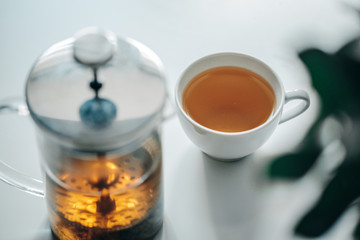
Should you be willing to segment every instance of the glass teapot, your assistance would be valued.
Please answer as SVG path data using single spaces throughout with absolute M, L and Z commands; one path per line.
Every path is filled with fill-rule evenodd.
M 155 235 L 162 226 L 163 199 L 161 166 L 162 162 L 161 142 L 159 136 L 160 124 L 164 118 L 163 111 L 166 100 L 166 85 L 162 63 L 155 53 L 140 43 L 132 39 L 118 37 L 112 32 L 95 28 L 88 28 L 78 32 L 75 36 L 55 44 L 42 54 L 33 67 L 28 77 L 26 88 L 26 105 L 15 101 L 0 102 L 0 113 L 17 111 L 20 115 L 29 112 L 37 127 L 37 133 L 44 179 L 40 181 L 25 176 L 0 161 L 0 179 L 9 184 L 36 195 L 45 196 L 47 200 L 50 223 L 53 233 L 60 239 L 78 240 L 83 239 L 148 239 Z

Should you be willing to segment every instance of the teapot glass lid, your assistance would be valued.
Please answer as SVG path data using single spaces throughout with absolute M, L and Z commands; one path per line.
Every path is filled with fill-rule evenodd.
M 127 144 L 146 135 L 161 121 L 166 95 L 165 80 L 162 63 L 155 53 L 142 44 L 132 39 L 117 37 L 114 33 L 96 28 L 87 28 L 76 34 L 75 36 L 57 43 L 43 53 L 33 67 L 29 75 L 26 88 L 26 99 L 31 114 L 37 124 L 42 128 L 47 131 L 81 146 L 94 147 L 109 146 L 109 143 Z

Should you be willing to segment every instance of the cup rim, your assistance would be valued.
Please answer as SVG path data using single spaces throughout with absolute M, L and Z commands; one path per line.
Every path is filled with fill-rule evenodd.
M 243 135 L 257 131 L 263 128 L 269 124 L 269 123 L 274 121 L 281 112 L 283 106 L 285 101 L 285 93 L 283 85 L 278 76 L 268 65 L 261 60 L 255 57 L 246 54 L 233 52 L 219 52 L 202 57 L 195 61 L 191 64 L 183 71 L 178 80 L 175 87 L 175 100 L 177 108 L 186 119 L 194 125 L 204 131 L 219 135 L 228 136 L 236 136 Z M 254 128 L 248 130 L 236 132 L 225 132 L 212 129 L 204 126 L 198 123 L 189 116 L 184 110 L 182 104 L 179 99 L 179 87 L 181 82 L 183 82 L 184 76 L 188 71 L 190 69 L 201 62 L 209 58 L 220 56 L 225 56 L 235 56 L 250 59 L 259 63 L 270 72 L 274 75 L 279 85 L 282 95 L 280 102 L 277 108 L 265 122 L 258 126 Z M 230 66 L 228 65 L 221 65 L 218 66 Z

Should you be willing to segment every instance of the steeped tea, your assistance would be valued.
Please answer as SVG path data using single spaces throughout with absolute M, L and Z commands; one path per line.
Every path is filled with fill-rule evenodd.
M 157 233 L 162 224 L 162 207 L 161 164 L 161 148 L 158 136 L 154 134 L 145 140 L 140 148 L 126 155 L 107 154 L 89 157 L 83 156 L 65 158 L 66 163 L 61 169 L 57 178 L 60 182 L 54 181 L 51 177 L 47 177 L 47 194 L 51 227 L 57 238 L 61 240 L 96 240 L 100 239 L 113 240 L 117 239 L 126 240 L 142 240 L 151 238 Z
M 268 82 L 260 75 L 244 68 L 229 66 L 223 66 L 209 69 L 195 76 L 188 84 L 184 90 L 182 104 L 184 109 L 191 118 L 198 123 L 208 128 L 219 131 L 226 132 L 238 132 L 252 129 L 266 122 L 273 112 L 276 103 L 274 91 Z

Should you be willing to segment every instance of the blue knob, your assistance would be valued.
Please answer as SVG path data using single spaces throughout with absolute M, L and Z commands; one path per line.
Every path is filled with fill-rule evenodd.
M 114 103 L 106 99 L 99 98 L 95 98 L 87 101 L 81 106 L 79 111 L 82 122 L 86 125 L 92 128 L 103 128 L 108 126 L 115 120 L 117 113 L 117 109 Z

